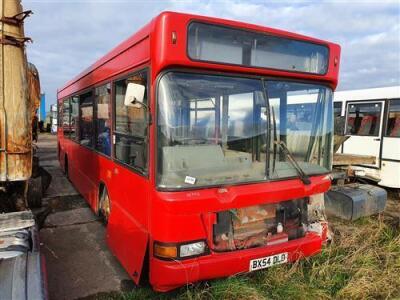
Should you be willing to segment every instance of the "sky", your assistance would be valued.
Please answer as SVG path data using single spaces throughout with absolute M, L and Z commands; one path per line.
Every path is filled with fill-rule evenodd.
M 197 1 L 181 0 L 149 1 L 139 0 L 21 0 L 25 10 L 31 10 L 35 13 L 25 21 L 25 34 L 33 39 L 33 43 L 27 45 L 28 60 L 36 65 L 40 73 L 42 92 L 46 93 L 46 106 L 56 102 L 56 91 L 67 82 L 135 32 L 161 12 L 167 10 L 191 13 L 230 19 L 286 30 L 341 44 L 342 50 L 339 83 L 337 90 L 343 90 L 400 85 L 400 0 L 394 1 L 251 1 L 233 0 Z

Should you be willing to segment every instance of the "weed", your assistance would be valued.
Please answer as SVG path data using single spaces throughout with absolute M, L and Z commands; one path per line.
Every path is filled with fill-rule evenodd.
M 123 294 L 116 294 L 111 298 L 124 300 L 145 299 L 187 299 L 192 300 L 215 299 L 248 299 L 252 300 L 273 299 L 387 299 L 400 297 L 400 230 L 391 219 L 385 219 L 381 217 L 360 218 L 357 222 L 346 222 L 338 220 L 331 220 L 330 223 L 334 233 L 334 238 L 331 244 L 324 247 L 319 255 L 296 262 L 292 264 L 278 266 L 265 270 L 243 275 L 200 283 L 185 287 L 171 293 L 155 293 L 148 288 Z

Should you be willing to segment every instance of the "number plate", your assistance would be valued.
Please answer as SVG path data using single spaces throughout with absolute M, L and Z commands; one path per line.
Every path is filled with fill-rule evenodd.
M 270 256 L 251 260 L 250 262 L 249 269 L 250 272 L 256 270 L 258 270 L 270 267 L 274 265 L 282 264 L 287 262 L 288 260 L 288 253 L 282 253 Z

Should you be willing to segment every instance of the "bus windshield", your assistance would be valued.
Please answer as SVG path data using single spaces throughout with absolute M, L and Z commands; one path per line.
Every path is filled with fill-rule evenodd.
M 297 171 L 280 150 L 277 144 L 283 141 L 306 175 L 323 174 L 329 172 L 331 167 L 332 111 L 332 91 L 325 86 L 292 82 L 263 80 L 259 78 L 245 78 L 217 75 L 195 74 L 183 72 L 168 72 L 160 79 L 158 91 L 158 183 L 160 188 L 174 189 L 195 187 L 228 185 L 296 177 Z

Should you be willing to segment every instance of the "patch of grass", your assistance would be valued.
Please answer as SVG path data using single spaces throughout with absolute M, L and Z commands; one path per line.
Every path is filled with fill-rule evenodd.
M 192 300 L 215 299 L 249 299 L 253 300 L 266 299 L 392 299 L 400 298 L 400 228 L 389 219 L 384 220 L 381 216 L 362 219 L 352 223 L 335 220 L 330 222 L 334 235 L 332 243 L 324 247 L 321 254 L 291 264 L 274 267 L 266 270 L 198 284 L 189 287 L 185 287 L 171 293 L 156 293 L 147 288 L 143 288 L 129 293 L 112 295 L 113 299 L 133 300 L 138 299 L 188 299 Z

